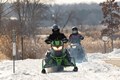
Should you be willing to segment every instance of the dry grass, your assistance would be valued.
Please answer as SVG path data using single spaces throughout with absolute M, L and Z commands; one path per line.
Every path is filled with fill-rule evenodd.
M 104 52 L 104 42 L 103 41 L 99 39 L 95 40 L 91 37 L 85 37 L 85 38 L 82 42 L 83 47 L 84 46 L 87 53 L 100 52 Z M 111 43 L 111 41 L 108 41 L 106 44 L 107 50 L 106 48 L 107 52 L 111 52 L 112 48 Z M 120 42 L 120 40 L 116 40 L 115 42 L 114 40 L 114 48 L 120 48 L 120 44 L 119 46 Z
M 120 67 L 120 58 L 116 59 L 105 60 L 105 62 L 116 66 Z
M 92 31 L 87 33 L 83 32 L 81 34 L 85 36 L 85 39 L 81 42 L 83 46 L 84 47 L 86 52 L 88 53 L 99 52 L 104 52 L 104 43 L 100 38 L 100 31 Z M 111 52 L 112 49 L 111 44 L 111 40 L 109 40 L 106 45 L 107 47 L 107 52 Z M 115 40 L 114 43 L 114 47 L 116 48 L 120 48 L 120 44 L 119 46 L 120 42 L 120 40 L 118 39 L 119 40 Z M 67 31 L 65 30 L 63 31 L 67 37 L 69 37 L 71 30 L 68 29 Z M 42 47 L 43 49 L 45 45 L 45 52 L 47 48 L 48 50 L 48 47 L 45 43 L 40 45 L 44 46 Z M 42 39 L 40 39 L 39 42 L 44 42 L 44 40 Z M 49 33 L 49 30 L 48 31 Z
M 3 59 L 11 59 L 12 57 L 11 58 L 12 53 L 11 55 L 12 51 L 11 46 L 11 41 L 10 37 L 3 35 L 4 36 L 0 36 L 0 53 L 1 57 L 0 55 L 0 60 Z
M 26 37 L 24 39 L 24 58 L 39 58 L 43 57 L 45 53 L 48 49 L 49 47 L 50 49 L 50 45 L 48 45 L 44 42 L 45 38 L 39 37 L 34 38 Z M 85 31 L 87 32 L 83 32 L 80 34 L 84 35 L 85 39 L 81 42 L 86 52 L 87 53 L 102 52 L 104 52 L 104 44 L 102 40 L 100 40 L 100 31 Z M 12 41 L 10 37 L 3 35 L 5 36 L 0 36 L 0 59 L 12 59 L 12 44 L 11 40 Z M 19 53 L 20 45 L 20 40 L 18 36 L 17 41 L 17 50 L 18 58 L 21 59 L 21 53 Z M 44 35 L 47 35 L 51 33 L 51 29 L 48 29 L 46 28 L 42 30 L 41 31 L 40 33 Z M 115 40 L 114 43 L 114 47 L 116 48 L 120 48 L 120 40 L 118 39 L 119 40 Z M 111 41 L 108 41 L 107 44 L 107 52 L 110 52 L 111 50 Z M 67 37 L 70 35 L 71 31 L 70 29 L 66 29 L 63 31 Z M 67 47 L 68 44 L 64 45 Z
M 9 57 L 8 57 L 4 54 L 0 52 L 0 62 L 1 60 L 10 59 Z

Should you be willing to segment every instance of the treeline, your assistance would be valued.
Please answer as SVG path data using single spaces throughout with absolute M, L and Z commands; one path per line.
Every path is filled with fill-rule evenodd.
M 58 23 L 59 25 L 64 26 L 66 23 L 67 21 L 67 25 L 71 26 L 75 25 L 75 26 L 83 24 L 84 25 L 96 25 L 100 24 L 100 20 L 101 21 L 103 16 L 102 15 L 101 6 L 100 8 L 99 4 L 95 3 L 89 4 L 82 3 L 78 4 L 70 4 L 66 5 L 68 4 L 59 5 L 55 4 L 57 5 L 48 5 L 44 4 L 49 8 L 44 9 L 47 11 L 42 12 L 38 13 L 43 15 L 42 16 L 38 16 L 36 13 L 36 15 L 38 19 L 36 21 L 39 27 L 40 26 L 50 26 L 54 23 Z M 18 15 L 16 15 L 16 11 L 14 11 L 10 13 L 8 17 L 13 16 L 17 16 L 18 18 Z M 12 4 L 7 3 L 6 6 L 7 7 L 11 5 Z M 35 4 L 31 4 L 31 6 L 33 5 Z M 8 11 L 11 10 L 10 8 Z M 28 8 L 27 10 L 29 10 Z
M 63 27 L 67 25 L 70 26 L 88 25 L 99 25 L 102 20 L 103 17 L 101 7 L 100 8 L 99 4 L 95 3 L 89 4 L 82 3 L 76 4 L 70 4 L 54 5 L 42 4 L 43 3 L 38 4 L 37 2 L 33 3 L 24 4 L 24 2 L 20 3 L 22 5 L 20 5 L 18 3 L 20 2 L 15 2 L 15 3 L 14 4 L 6 3 L 6 6 L 5 4 L 4 8 L 9 7 L 11 7 L 6 11 L 7 12 L 8 12 L 11 11 L 6 17 L 15 16 L 19 18 L 20 16 L 20 14 L 22 15 L 27 14 L 27 17 L 28 15 L 30 19 L 34 14 L 34 17 L 35 21 L 34 19 L 32 22 L 34 21 L 35 23 L 34 25 L 39 27 L 40 25 L 40 27 L 45 26 L 50 26 L 54 23 L 58 24 Z M 21 12 L 23 12 L 19 14 L 18 14 L 17 10 L 16 10 L 19 5 L 19 8 L 21 7 L 20 13 Z M 15 9 L 13 9 L 14 8 L 9 6 L 16 4 L 17 3 L 17 7 L 16 8 L 16 9 Z M 22 11 L 22 8 L 26 8 L 24 9 Z M 24 17 L 25 19 L 25 16 L 21 16 Z M 37 7 L 37 8 L 35 7 L 36 5 Z M 44 7 L 42 6 L 44 5 Z M 31 9 L 31 13 L 30 11 Z M 12 11 L 11 10 L 12 10 L 14 11 Z M 15 8 L 15 6 L 14 7 Z
M 53 14 L 58 15 L 54 17 L 58 18 L 57 17 L 60 19 L 56 22 L 62 26 L 62 23 L 63 25 L 65 21 L 66 23 L 66 21 L 69 17 L 68 24 L 69 25 L 71 26 L 76 25 L 74 26 L 83 25 L 98 25 L 99 23 L 102 19 L 102 12 L 100 7 L 99 4 L 94 3 L 90 4 L 84 4 L 80 3 L 80 4 L 64 5 L 65 4 L 61 5 L 54 5 L 53 8 L 54 11 Z

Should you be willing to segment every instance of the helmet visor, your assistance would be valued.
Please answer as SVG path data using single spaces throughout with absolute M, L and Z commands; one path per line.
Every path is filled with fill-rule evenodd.
M 73 30 L 72 33 L 78 33 L 78 31 L 77 30 Z

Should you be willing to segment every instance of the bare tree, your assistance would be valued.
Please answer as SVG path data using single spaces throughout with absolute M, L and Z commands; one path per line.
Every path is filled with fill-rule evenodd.
M 5 11 L 7 10 L 4 10 L 5 5 L 8 1 L 9 0 L 3 1 L 5 0 L 0 0 L 0 33 L 4 32 L 3 31 L 3 26 L 2 28 L 3 24 L 3 20 L 2 22 L 4 15 L 5 17 Z
M 36 28 L 38 25 L 37 24 L 40 19 L 43 15 L 43 13 L 47 8 L 48 7 L 44 4 L 39 2 L 42 0 L 33 0 L 31 3 L 31 0 L 18 0 L 14 3 L 15 12 L 17 15 L 19 23 L 20 22 L 19 26 L 20 24 L 20 30 L 19 34 L 21 35 L 21 44 L 22 58 L 23 60 L 23 45 L 24 47 L 23 43 L 24 45 L 24 40 L 23 40 L 25 35 L 29 36 L 34 35 Z
M 111 41 L 112 49 L 113 51 L 113 34 L 118 31 L 119 31 L 120 19 L 120 8 L 117 3 L 117 2 L 114 1 L 116 0 L 107 0 L 107 1 L 100 4 L 101 7 L 102 5 L 103 16 L 104 14 L 104 20 L 102 21 L 102 25 L 103 24 L 107 25 L 107 29 L 102 30 L 102 34 L 101 32 L 102 36 L 106 35 L 110 37 L 111 37 L 112 43 Z
M 113 30 L 114 31 L 118 29 L 120 22 L 120 8 L 116 2 L 114 1 L 116 0 L 107 0 L 107 1 L 100 4 L 101 7 L 102 5 L 103 16 L 104 14 L 104 21 L 103 19 L 102 24 L 103 24 L 108 26 L 108 28 L 112 28 Z
M 60 5 L 52 4 L 50 7 L 52 19 L 53 23 L 56 24 L 60 25 L 62 27 L 61 31 L 63 31 L 63 30 L 66 26 L 71 18 L 73 11 L 71 10 L 67 10 L 67 8 L 65 8 Z
M 71 18 L 71 17 L 73 13 L 73 11 L 72 11 L 68 13 L 68 18 L 67 16 L 66 20 L 64 24 L 63 23 L 62 32 L 63 30 L 66 26 Z

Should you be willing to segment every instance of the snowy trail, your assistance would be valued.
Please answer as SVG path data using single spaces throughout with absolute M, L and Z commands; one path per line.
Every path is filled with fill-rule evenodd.
M 108 64 L 103 61 L 104 59 L 108 59 L 108 57 L 115 57 L 119 55 L 120 55 L 120 52 L 117 50 L 111 53 L 107 54 L 97 54 L 97 52 L 94 56 L 93 54 L 88 55 L 88 60 L 90 61 L 82 63 L 77 63 L 77 65 L 79 69 L 79 71 L 77 72 L 71 72 L 73 68 L 71 67 L 65 68 L 65 71 L 64 72 L 52 73 L 45 74 L 41 74 L 41 60 L 39 59 L 33 59 L 35 60 L 31 59 L 24 60 L 22 61 L 23 60 L 16 61 L 16 72 L 17 73 L 13 74 L 12 69 L 12 61 L 8 61 L 10 60 L 0 62 L 0 80 L 120 80 L 120 68 L 112 65 L 110 64 Z
M 102 62 L 87 62 L 79 64 L 77 64 L 79 68 L 79 71 L 77 72 L 69 72 L 73 69 L 71 68 L 72 67 L 64 69 L 67 71 L 63 72 L 55 73 L 41 74 L 41 60 L 34 60 L 28 59 L 24 61 L 17 61 L 16 64 L 16 72 L 14 75 L 12 72 L 12 62 L 10 61 L 5 61 L 0 64 L 1 65 L 0 68 L 0 80 L 120 80 L 120 68 L 112 66 L 113 65 L 107 64 L 106 63 L 101 61 Z

